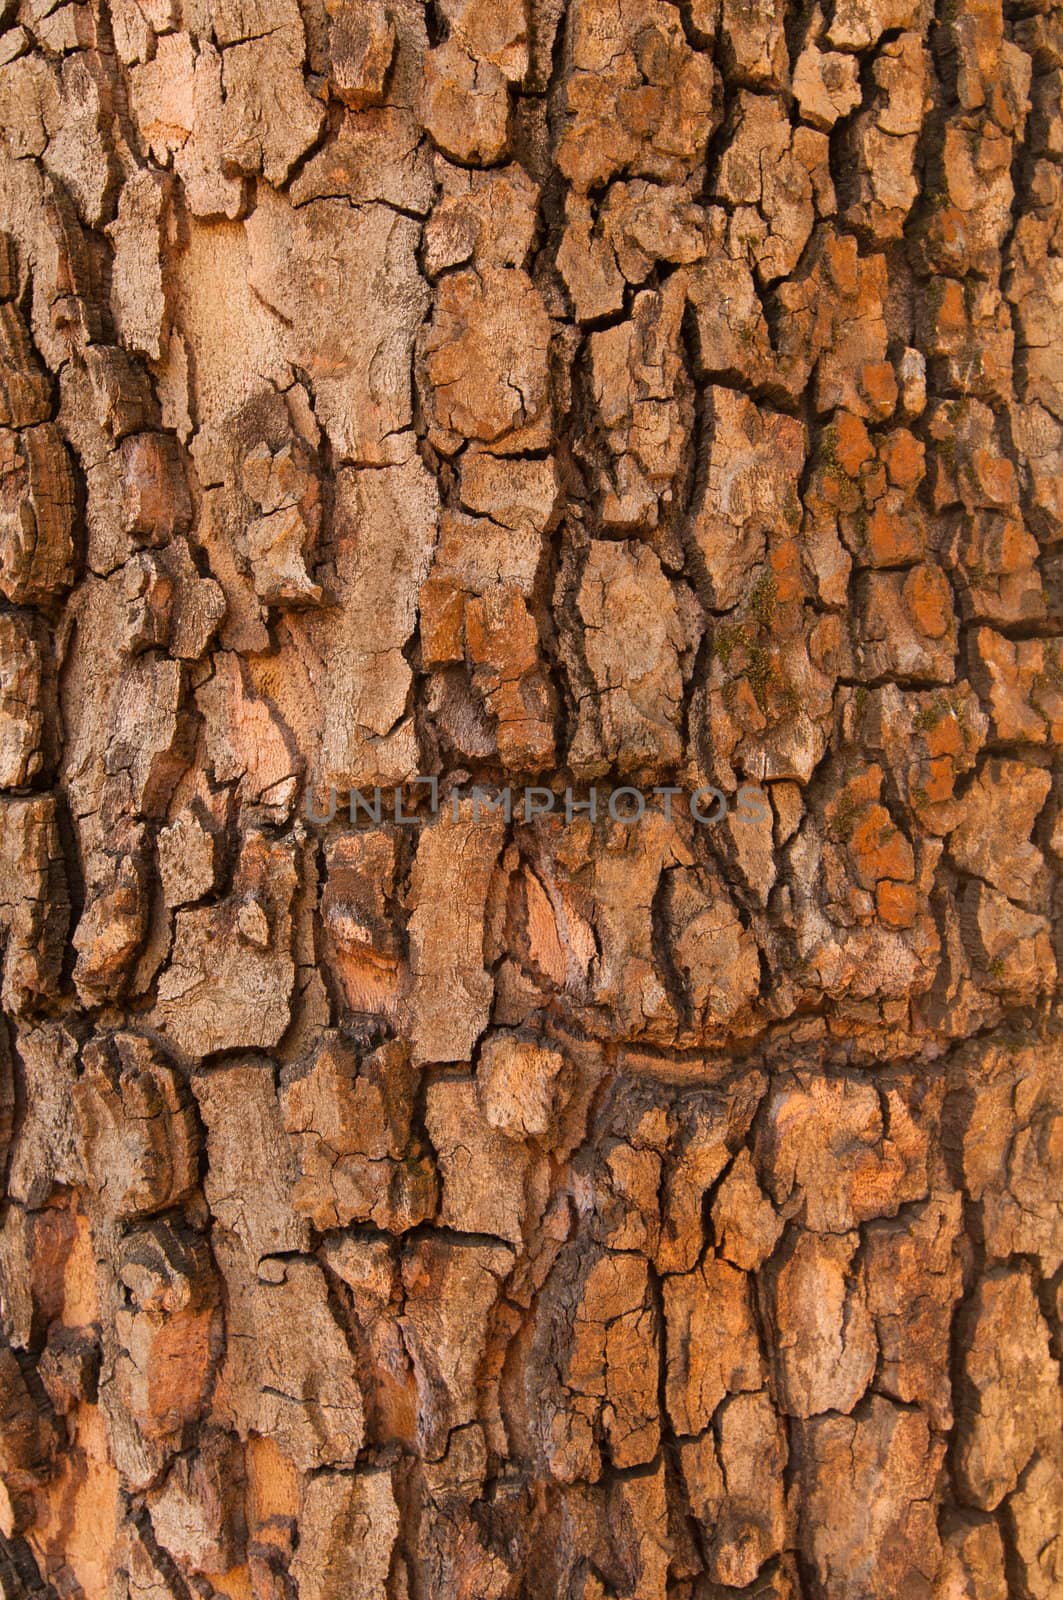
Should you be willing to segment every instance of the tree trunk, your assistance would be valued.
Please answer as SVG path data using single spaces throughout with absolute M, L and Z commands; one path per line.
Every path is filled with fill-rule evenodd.
M 1063 1439 L 1058 1382 L 1063 1154 L 1053 910 L 1059 905 L 1063 497 L 1063 14 L 1044 0 L 836 0 L 825 8 L 792 0 L 417 0 L 0 0 L 0 951 L 4 1205 L 0 1230 L 0 1600 L 712 1600 L 1058 1600 L 1063 1594 Z

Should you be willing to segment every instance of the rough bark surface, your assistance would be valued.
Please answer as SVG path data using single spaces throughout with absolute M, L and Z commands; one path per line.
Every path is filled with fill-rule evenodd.
M 1063 814 L 1063 13 L 1033 0 L 203 0 L 0 0 L 0 1135 L 7 1185 L 0 1225 L 0 1598 L 115 1600 L 1058 1600 L 1063 1593 L 1063 1453 L 1060 1405 L 1063 1119 L 1056 1006 Z M 643 818 L 477 813 L 469 785 L 656 789 Z M 711 827 L 692 819 L 685 797 L 705 787 L 763 792 Z M 410 821 L 346 810 L 348 789 L 400 786 Z

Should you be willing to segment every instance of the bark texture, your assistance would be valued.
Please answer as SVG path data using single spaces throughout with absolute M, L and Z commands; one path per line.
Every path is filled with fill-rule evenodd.
M 7 1182 L 0 1232 L 0 1596 L 83 1600 L 1058 1600 L 1063 1592 L 1060 1330 L 1063 1116 L 1056 1017 L 1063 713 L 1063 13 L 1027 0 L 432 0 L 0 0 L 0 1132 Z M 598 816 L 476 814 L 470 783 L 601 793 Z M 403 786 L 411 822 L 346 813 L 349 787 Z M 764 793 L 709 827 L 685 803 L 707 786 Z M 635 826 L 610 817 L 603 795 L 620 784 L 659 790 Z

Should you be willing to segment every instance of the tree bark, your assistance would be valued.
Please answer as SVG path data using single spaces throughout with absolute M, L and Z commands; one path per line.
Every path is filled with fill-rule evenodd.
M 740 0 L 165 0 L 0 0 L 0 1130 L 7 1179 L 0 1231 L 0 1596 L 81 1600 L 1058 1600 L 1063 1593 L 1063 1464 L 1059 1383 L 1063 1160 L 1056 956 L 1061 826 L 1063 455 L 1063 13 L 1041 0 L 833 0 L 831 7 Z

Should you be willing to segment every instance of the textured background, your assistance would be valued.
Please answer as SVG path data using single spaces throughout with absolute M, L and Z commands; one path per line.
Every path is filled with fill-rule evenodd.
M 1058 753 L 1063 723 L 1063 13 L 1035 0 L 826 0 L 541 0 L 0 0 L 0 983 L 0 1122 L 8 1174 L 0 1232 L 0 1595 L 83 1600 L 777 1600 L 1059 1600 L 1063 1590 L 1059 1359 L 1063 1149 L 1053 921 L 1063 846 Z M 400 784 L 422 773 L 456 784 L 763 786 L 771 807 L 706 829 L 658 797 L 642 822 L 474 819 L 467 802 L 408 826 L 344 822 L 348 785 Z M 307 826 L 304 788 L 322 808 L 338 785 L 338 820 Z

